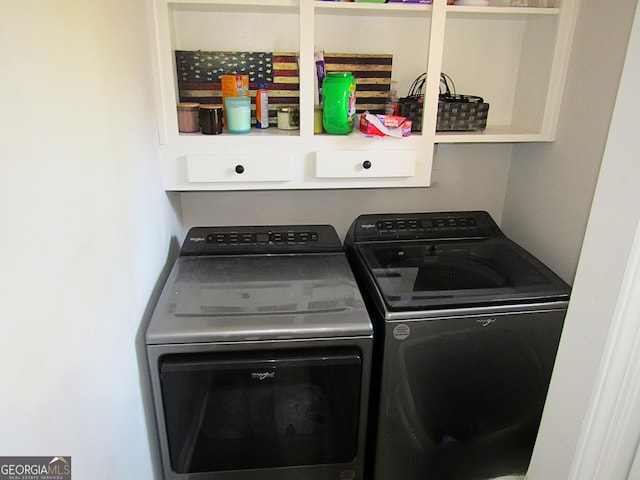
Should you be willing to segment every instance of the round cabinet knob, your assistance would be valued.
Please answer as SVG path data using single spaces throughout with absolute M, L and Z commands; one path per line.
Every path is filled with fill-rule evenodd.
M 366 169 L 370 169 L 372 165 L 371 161 L 367 160 L 365 160 L 362 165 L 363 168 Z
M 235 172 L 238 174 L 242 174 L 245 170 L 244 166 L 240 164 L 235 166 Z

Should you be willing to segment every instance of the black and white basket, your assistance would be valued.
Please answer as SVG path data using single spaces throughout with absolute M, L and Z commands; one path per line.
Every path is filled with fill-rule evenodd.
M 460 95 L 455 93 L 455 88 L 452 81 L 448 75 L 442 73 L 440 79 L 441 85 L 438 104 L 436 131 L 481 131 L 485 129 L 488 116 L 489 104 L 485 102 L 482 97 L 467 95 Z M 407 96 L 399 99 L 400 115 L 412 120 L 412 131 L 418 132 L 422 131 L 423 102 L 424 98 L 423 90 L 427 75 L 422 74 L 412 84 Z

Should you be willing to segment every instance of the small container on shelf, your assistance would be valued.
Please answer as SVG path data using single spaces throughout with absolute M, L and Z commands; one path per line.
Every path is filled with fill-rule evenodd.
M 398 101 L 397 90 L 396 86 L 398 82 L 393 80 L 389 83 L 391 84 L 390 89 L 389 96 L 385 104 L 385 115 L 399 115 L 399 106 Z
M 323 81 L 322 90 L 323 124 L 324 131 L 330 134 L 345 135 L 350 133 L 353 129 L 355 123 L 356 105 L 356 81 L 354 75 L 350 72 L 329 72 Z
M 269 128 L 269 118 L 268 95 L 265 83 L 260 82 L 257 89 L 255 98 L 256 112 L 256 127 L 259 129 L 264 129 Z
M 250 132 L 251 128 L 251 101 L 249 96 L 242 96 L 240 97 L 228 97 L 224 99 L 225 104 L 227 132 L 233 134 L 245 134 Z
M 281 130 L 299 130 L 299 112 L 297 108 L 293 107 L 279 107 L 277 113 L 277 128 Z
M 182 133 L 194 133 L 200 131 L 199 116 L 199 110 L 200 104 L 191 102 L 182 102 L 177 104 L 178 124 L 178 130 Z
M 204 104 L 200 106 L 200 120 L 202 133 L 206 135 L 214 135 L 221 134 L 223 130 L 223 109 L 221 104 Z
M 314 113 L 314 134 L 320 134 L 324 132 L 322 121 L 323 123 L 322 117 L 323 113 L 322 112 L 322 107 L 320 106 L 315 106 Z

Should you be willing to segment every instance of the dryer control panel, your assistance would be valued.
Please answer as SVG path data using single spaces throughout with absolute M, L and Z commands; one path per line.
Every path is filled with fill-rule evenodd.
M 194 227 L 190 229 L 183 243 L 180 256 L 237 254 L 269 254 L 342 252 L 342 246 L 334 227 L 327 225 L 284 225 L 282 226 L 246 226 Z

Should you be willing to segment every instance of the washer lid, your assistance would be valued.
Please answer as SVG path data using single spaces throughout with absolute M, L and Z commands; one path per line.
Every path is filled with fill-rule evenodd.
M 372 327 L 354 278 L 343 253 L 272 255 L 236 255 L 179 257 L 166 283 L 147 330 L 146 339 L 148 344 L 239 341 L 320 338 L 340 336 L 371 335 Z
M 493 237 L 483 239 L 461 240 L 429 240 L 410 242 L 382 242 L 362 243 L 356 246 L 360 257 L 373 277 L 378 293 L 382 298 L 387 309 L 391 311 L 410 310 L 428 310 L 498 304 L 567 300 L 569 295 L 569 287 L 549 269 L 530 254 L 506 237 Z

